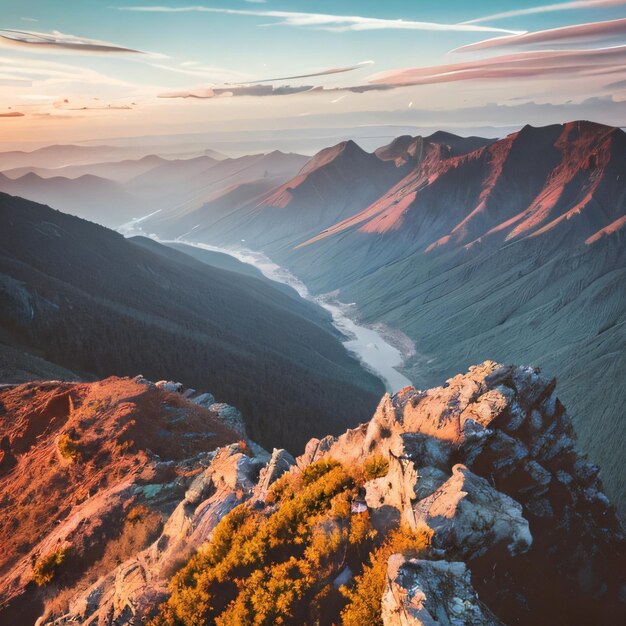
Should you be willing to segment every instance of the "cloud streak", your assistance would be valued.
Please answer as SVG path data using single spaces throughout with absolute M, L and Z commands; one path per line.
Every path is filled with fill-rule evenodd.
M 183 7 L 161 6 L 135 6 L 115 7 L 121 11 L 167 13 L 177 13 L 200 12 L 229 15 L 250 16 L 270 18 L 278 21 L 263 26 L 274 26 L 278 25 L 309 28 L 336 32 L 378 30 L 407 30 L 459 32 L 493 32 L 513 34 L 518 34 L 523 31 L 471 24 L 453 24 L 397 19 L 375 18 L 361 16 L 335 15 L 287 11 L 232 9 L 196 5 Z
M 183 90 L 163 93 L 158 95 L 159 98 L 207 99 L 211 99 L 221 97 L 234 97 L 249 96 L 258 97 L 273 96 L 290 95 L 298 93 L 308 92 L 316 90 L 311 86 L 285 86 L 275 87 L 271 85 L 249 85 L 251 86 L 213 87 L 203 87 L 195 89 Z
M 454 82 L 469 80 L 486 80 L 520 78 L 539 78 L 557 75 L 568 78 L 595 72 L 600 69 L 622 71 L 626 65 L 626 45 L 587 50 L 532 51 L 461 63 L 427 67 L 407 68 L 385 72 L 371 77 L 370 83 L 374 85 L 383 85 L 396 87 Z
M 59 49 L 77 52 L 122 53 L 147 54 L 142 51 L 106 42 L 61 33 L 57 31 L 46 33 L 32 31 L 8 29 L 0 29 L 0 43 L 6 46 L 28 48 L 32 50 L 51 49 Z
M 463 22 L 465 24 L 475 24 L 502 19 L 554 12 L 571 10 L 588 9 L 609 8 L 626 4 L 626 0 L 575 0 L 573 1 L 563 2 L 521 9 L 516 9 L 508 11 L 492 14 Z
M 261 79 L 243 82 L 236 82 L 237 85 L 248 85 L 256 83 L 274 82 L 278 81 L 291 80 L 306 78 L 326 76 L 331 75 L 349 72 L 361 69 L 365 66 L 373 64 L 373 61 L 365 61 L 355 65 L 343 67 L 329 68 L 315 72 L 289 76 L 275 78 Z
M 515 35 L 493 38 L 466 45 L 457 48 L 452 52 L 467 52 L 492 48 L 534 45 L 552 45 L 562 43 L 584 42 L 588 43 L 596 41 L 601 41 L 616 37 L 626 36 L 626 18 L 581 24 Z

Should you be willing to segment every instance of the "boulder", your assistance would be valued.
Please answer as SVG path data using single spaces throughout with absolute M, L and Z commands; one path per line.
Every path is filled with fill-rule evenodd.
M 382 619 L 384 626 L 496 626 L 500 624 L 480 603 L 476 592 L 472 586 L 470 573 L 463 562 L 431 561 L 405 558 L 402 554 L 393 554 L 388 561 L 386 586 L 382 600 Z
M 527 522 L 522 515 L 522 506 L 508 496 L 495 490 L 485 479 L 474 474 L 463 465 L 459 464 L 453 467 L 452 476 L 431 495 L 417 503 L 414 507 L 415 525 L 425 524 L 434 531 L 433 542 L 434 547 L 467 559 L 481 556 L 499 544 L 505 544 L 511 557 L 527 551 L 532 543 L 532 537 Z

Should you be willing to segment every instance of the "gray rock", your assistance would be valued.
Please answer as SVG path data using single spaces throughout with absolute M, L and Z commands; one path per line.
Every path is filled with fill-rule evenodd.
M 498 622 L 482 608 L 476 592 L 472 586 L 470 573 L 463 562 L 431 561 L 416 559 L 407 559 L 401 554 L 394 554 L 388 559 L 387 576 L 387 583 L 382 600 L 382 619 L 385 626 L 497 626 Z
M 464 465 L 456 465 L 453 469 L 452 477 L 428 497 L 418 502 L 414 507 L 416 524 L 424 524 L 434 531 L 433 545 L 468 560 L 483 555 L 499 544 L 504 543 L 512 556 L 527 551 L 532 543 L 532 537 L 527 522 L 522 515 L 522 506 L 510 497 L 497 491 L 484 479 L 472 473 Z

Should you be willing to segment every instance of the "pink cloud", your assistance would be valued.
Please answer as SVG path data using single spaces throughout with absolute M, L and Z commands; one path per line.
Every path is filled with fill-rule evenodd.
M 588 41 L 601 41 L 613 37 L 626 35 L 626 17 L 613 20 L 581 24 L 516 35 L 503 36 L 485 40 L 470 44 L 457 48 L 452 52 L 466 52 L 491 48 L 545 44 L 554 44 L 562 42 Z
M 590 70 L 609 69 L 622 70 L 626 64 L 626 45 L 606 48 L 586 50 L 533 51 L 500 56 L 486 59 L 436 66 L 399 69 L 377 74 L 370 79 L 370 83 L 375 85 L 400 86 L 419 85 L 485 79 L 501 79 L 521 77 L 539 77 L 559 74 L 565 77 L 572 77 Z

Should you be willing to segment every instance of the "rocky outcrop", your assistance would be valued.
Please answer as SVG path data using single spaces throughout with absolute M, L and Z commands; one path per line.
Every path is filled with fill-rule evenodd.
M 382 600 L 382 619 L 385 626 L 498 626 L 499 622 L 482 606 L 471 584 L 471 575 L 464 562 L 430 561 L 415 559 L 407 559 L 401 554 L 394 554 L 388 559 L 387 584 Z
M 479 595 L 504 622 L 536 624 L 618 623 L 626 613 L 622 592 L 626 585 L 622 562 L 625 554 L 624 535 L 615 511 L 604 494 L 597 467 L 576 452 L 573 423 L 555 393 L 556 381 L 544 379 L 535 368 L 507 366 L 488 361 L 452 378 L 442 386 L 422 392 L 408 387 L 392 397 L 385 395 L 371 421 L 336 438 L 313 440 L 297 463 L 300 468 L 317 459 L 334 458 L 352 465 L 374 455 L 381 455 L 389 461 L 389 475 L 366 484 L 366 501 L 377 529 L 387 529 L 402 520 L 414 528 L 424 524 L 434 530 L 433 545 L 444 557 L 465 560 L 474 573 Z
M 624 623 L 624 537 L 616 513 L 604 495 L 597 468 L 575 451 L 575 435 L 567 413 L 555 394 L 555 382 L 543 379 L 537 370 L 485 362 L 433 389 L 421 392 L 408 387 L 394 396 L 384 396 L 372 420 L 337 437 L 311 440 L 297 460 L 284 450 L 274 450 L 270 455 L 250 442 L 226 445 L 189 463 L 196 464 L 155 542 L 71 599 L 69 614 L 51 616 L 47 624 L 123 625 L 140 622 L 168 594 L 167 580 L 180 562 L 211 538 L 218 521 L 237 505 L 246 501 L 258 514 L 270 516 L 276 507 L 269 495 L 273 483 L 286 473 L 299 474 L 317 460 L 337 460 L 347 468 L 365 468 L 374 461 L 386 471 L 374 473 L 351 502 L 351 516 L 367 512 L 381 542 L 397 526 L 426 531 L 431 538 L 429 550 L 417 558 L 410 554 L 395 553 L 387 562 L 387 584 L 381 600 L 384 626 L 520 624 L 538 626 Z M 350 585 L 356 572 L 353 563 L 334 572 L 331 586 Z
M 497 491 L 484 479 L 472 473 L 464 465 L 457 465 L 452 468 L 452 477 L 429 496 L 419 501 L 414 507 L 415 521 L 416 525 L 424 524 L 433 531 L 435 548 L 467 560 L 484 554 L 498 544 L 503 542 L 511 556 L 526 552 L 532 543 L 528 522 L 522 515 L 522 506 L 507 495 Z

